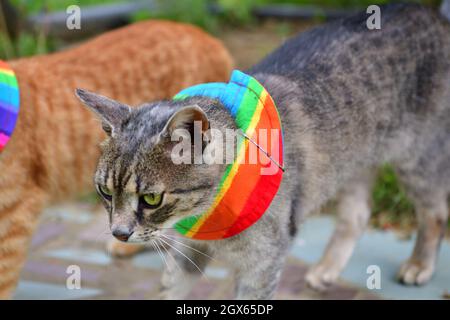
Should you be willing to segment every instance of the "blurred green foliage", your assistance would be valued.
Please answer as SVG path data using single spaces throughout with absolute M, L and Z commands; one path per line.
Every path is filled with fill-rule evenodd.
M 10 59 L 48 53 L 57 49 L 57 41 L 46 36 L 45 30 L 41 30 L 37 36 L 26 32 L 21 32 L 17 39 L 11 40 L 5 32 L 0 32 L 0 59 Z M 14 5 L 22 16 L 43 12 L 49 12 L 53 11 L 64 10 L 69 6 L 75 4 L 81 6 L 97 5 L 99 4 L 117 2 L 123 2 L 123 0 L 38 0 L 10 0 L 10 3 Z M 4 18 L 0 14 L 0 21 Z
M 157 3 L 160 10 L 157 12 L 142 11 L 135 15 L 133 21 L 139 21 L 149 19 L 165 19 L 183 22 L 197 25 L 198 26 L 211 32 L 216 32 L 219 24 L 219 17 L 212 15 L 209 11 L 208 5 L 211 1 L 201 0 L 185 0 L 181 1 L 177 0 L 152 0 Z
M 103 3 L 124 2 L 124 0 L 10 0 L 10 2 L 16 6 L 21 12 L 28 13 L 35 13 L 43 11 L 52 11 L 65 10 L 68 6 L 73 5 L 85 6 L 103 4 Z
M 414 207 L 402 189 L 392 167 L 388 165 L 384 165 L 380 170 L 372 193 L 373 199 L 373 213 L 376 215 L 388 213 L 392 215 L 392 219 L 391 222 L 395 224 L 399 222 L 407 216 L 411 216 L 414 212 Z
M 242 26 L 254 22 L 251 10 L 257 6 L 273 4 L 288 5 L 299 5 L 310 6 L 312 5 L 325 8 L 362 8 L 372 4 L 384 4 L 398 2 L 402 0 L 214 0 L 153 0 L 162 8 L 161 12 L 140 12 L 134 17 L 134 21 L 138 21 L 151 18 L 167 19 L 189 23 L 197 25 L 211 32 L 217 32 L 218 27 L 224 23 L 229 24 Z M 209 6 L 214 4 L 218 5 L 223 11 L 221 15 L 211 15 L 209 11 Z M 441 0 L 408 0 L 412 2 L 420 3 L 438 6 Z
M 134 19 L 136 21 L 152 18 L 163 18 L 195 24 L 210 31 L 216 31 L 221 21 L 225 20 L 227 23 L 240 24 L 247 24 L 253 21 L 251 13 L 255 6 L 271 4 L 298 5 L 313 5 L 321 7 L 335 8 L 342 7 L 346 8 L 353 7 L 363 7 L 372 4 L 383 4 L 403 1 L 401 0 L 151 0 L 158 3 L 163 10 L 157 13 L 151 12 L 141 12 L 136 15 Z M 73 4 L 84 6 L 118 2 L 125 2 L 128 0 L 23 0 L 9 0 L 15 5 L 24 13 L 35 13 L 43 11 L 50 11 L 63 10 Z M 212 4 L 217 4 L 224 9 L 224 14 L 220 16 L 214 16 L 209 13 L 208 6 Z M 409 0 L 409 2 L 415 2 L 438 6 L 441 0 Z
M 10 59 L 48 53 L 56 49 L 56 41 L 46 36 L 45 33 L 42 33 L 37 36 L 24 32 L 19 35 L 17 39 L 13 40 L 8 37 L 6 33 L 0 32 L 0 59 L 8 60 Z
M 252 21 L 252 10 L 255 6 L 272 4 L 291 5 L 295 5 L 314 6 L 326 8 L 351 8 L 366 7 L 375 4 L 379 5 L 397 2 L 405 2 L 404 0 L 217 0 L 217 3 L 221 5 L 225 10 L 225 16 L 233 22 L 242 23 L 247 23 Z M 410 0 L 406 2 L 415 2 L 428 5 L 437 6 L 440 4 L 441 0 Z

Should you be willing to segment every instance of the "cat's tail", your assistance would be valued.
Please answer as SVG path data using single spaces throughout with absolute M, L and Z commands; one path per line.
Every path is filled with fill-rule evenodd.
M 443 0 L 441 4 L 440 11 L 443 16 L 447 18 L 448 21 L 450 21 L 450 0 Z

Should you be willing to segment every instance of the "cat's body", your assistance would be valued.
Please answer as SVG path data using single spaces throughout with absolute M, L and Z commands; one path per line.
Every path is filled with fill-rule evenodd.
M 0 156 L 0 298 L 8 297 L 16 284 L 20 269 L 25 257 L 29 241 L 43 207 L 51 203 L 72 198 L 81 192 L 92 190 L 92 176 L 100 151 L 97 145 L 104 137 L 103 131 L 99 128 L 97 119 L 88 111 L 80 107 L 80 103 L 73 95 L 73 88 L 79 86 L 89 87 L 132 104 L 171 97 L 182 88 L 200 82 L 226 80 L 231 68 L 231 58 L 222 44 L 197 28 L 188 25 L 159 21 L 152 21 L 133 25 L 101 36 L 76 48 L 54 54 L 23 59 L 8 62 L 15 72 L 19 82 L 21 106 L 17 126 L 10 141 Z
M 287 44 L 251 70 L 278 102 L 286 133 L 288 165 L 294 163 L 298 166 L 287 171 L 293 171 L 296 180 L 292 195 L 300 205 L 295 208 L 298 219 L 307 215 L 332 197 L 338 196 L 338 225 L 321 261 L 307 274 L 307 282 L 315 288 L 323 289 L 336 279 L 350 256 L 356 241 L 366 227 L 370 214 L 371 183 L 377 167 L 389 161 L 396 169 L 399 177 L 416 207 L 419 224 L 419 236 L 414 254 L 399 273 L 400 280 L 408 284 L 422 284 L 431 277 L 440 241 L 445 232 L 448 213 L 446 200 L 450 193 L 450 25 L 436 13 L 417 5 L 395 5 L 382 8 L 382 30 L 370 31 L 365 27 L 367 15 L 363 14 L 312 31 Z M 289 143 L 289 137 L 294 137 L 298 143 Z
M 212 191 L 218 184 L 225 165 L 201 165 L 179 166 L 172 164 L 166 152 L 171 145 L 164 137 L 174 129 L 187 127 L 195 119 L 223 131 L 236 125 L 224 107 L 217 100 L 195 97 L 183 101 L 154 103 L 142 106 L 138 111 L 129 111 L 126 106 L 80 90 L 80 98 L 100 115 L 113 134 L 105 143 L 96 176 L 96 182 L 109 211 L 113 233 L 128 241 L 137 242 L 159 237 L 177 247 L 172 253 L 178 261 L 167 259 L 168 266 L 163 276 L 163 298 L 180 298 L 188 294 L 209 258 L 185 245 L 227 261 L 235 271 L 237 298 L 269 298 L 273 296 L 290 245 L 303 218 L 341 192 L 339 226 L 323 260 L 308 276 L 309 283 L 319 289 L 335 279 L 351 254 L 354 244 L 368 220 L 371 173 L 375 167 L 387 161 L 393 163 L 416 205 L 420 224 L 418 240 L 413 256 L 400 271 L 401 280 L 409 284 L 426 282 L 432 274 L 440 240 L 446 225 L 448 211 L 446 199 L 450 192 L 450 24 L 435 12 L 417 5 L 393 5 L 382 8 L 382 30 L 368 31 L 366 24 L 367 15 L 363 14 L 314 29 L 291 40 L 248 72 L 261 82 L 276 102 L 284 128 L 285 172 L 279 191 L 266 213 L 251 227 L 236 236 L 224 240 L 206 241 L 183 240 L 184 246 L 166 237 L 161 231 L 189 213 L 203 211 L 212 201 Z M 150 207 L 144 203 L 143 194 L 149 194 L 158 201 Z

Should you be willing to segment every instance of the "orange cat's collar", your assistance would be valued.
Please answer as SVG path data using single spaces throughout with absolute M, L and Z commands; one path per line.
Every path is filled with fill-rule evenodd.
M 10 138 L 16 125 L 19 109 L 19 92 L 18 83 L 14 72 L 6 62 L 0 60 L 0 153 L 4 149 Z

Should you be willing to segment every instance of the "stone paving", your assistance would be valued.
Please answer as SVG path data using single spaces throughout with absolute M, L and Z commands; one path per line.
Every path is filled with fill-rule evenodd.
M 380 296 L 387 299 L 449 299 L 450 285 L 450 243 L 448 238 L 442 242 L 434 276 L 425 286 L 404 286 L 396 281 L 397 272 L 402 263 L 408 259 L 413 250 L 416 236 L 407 237 L 403 234 L 390 231 L 375 230 L 370 228 L 363 235 L 356 245 L 353 255 L 341 276 L 343 280 L 361 287 L 365 287 L 369 276 L 367 271 L 369 266 L 379 266 L 381 288 L 375 291 Z M 334 221 L 331 216 L 322 215 L 308 219 L 301 228 L 297 244 L 293 246 L 292 255 L 308 264 L 314 263 L 319 260 L 326 245 L 334 229 Z
M 40 226 L 33 239 L 28 259 L 21 276 L 15 299 L 156 299 L 163 262 L 156 252 L 149 250 L 127 259 L 113 258 L 108 255 L 105 249 L 105 243 L 110 236 L 107 226 L 106 215 L 102 209 L 88 204 L 69 204 L 62 206 L 48 209 L 44 212 Z M 276 299 L 378 299 L 377 295 L 348 283 L 339 283 L 325 293 L 317 293 L 305 287 L 304 276 L 308 266 L 293 254 L 287 262 L 279 288 L 276 295 Z M 228 270 L 219 263 L 215 262 L 205 272 L 206 278 L 202 279 L 190 295 L 190 299 L 231 299 L 233 284 Z M 68 290 L 65 284 L 69 275 L 66 271 L 70 265 L 79 265 L 81 272 L 81 290 Z

